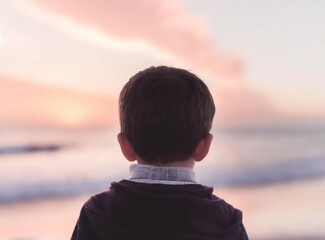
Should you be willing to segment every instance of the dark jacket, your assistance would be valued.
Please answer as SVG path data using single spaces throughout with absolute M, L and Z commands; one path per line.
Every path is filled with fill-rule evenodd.
M 110 190 L 94 196 L 84 204 L 72 236 L 71 240 L 127 240 L 131 239 L 152 240 L 232 240 L 248 239 L 242 223 L 242 215 L 241 211 L 234 208 L 223 200 L 213 195 L 213 189 L 205 186 L 196 184 L 181 185 L 146 184 L 123 180 L 117 183 L 112 183 Z

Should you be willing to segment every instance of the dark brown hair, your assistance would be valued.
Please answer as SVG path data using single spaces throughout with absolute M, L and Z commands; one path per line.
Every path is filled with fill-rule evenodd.
M 181 69 L 163 66 L 151 67 L 134 75 L 125 85 L 120 94 L 119 104 L 121 131 L 124 136 L 128 139 L 136 154 L 143 160 L 150 163 L 167 163 L 178 161 L 186 160 L 192 156 L 200 140 L 207 135 L 210 131 L 215 111 L 213 99 L 207 87 L 202 80 L 195 75 L 185 70 Z

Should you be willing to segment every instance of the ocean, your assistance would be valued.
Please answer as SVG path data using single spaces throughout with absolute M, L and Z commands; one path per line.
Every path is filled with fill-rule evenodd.
M 128 170 L 130 163 L 123 158 L 116 140 L 117 129 L 86 130 L 82 131 L 74 130 L 67 131 L 51 130 L 20 129 L 16 132 L 3 130 L 1 134 L 0 145 L 0 204 L 44 198 L 61 197 L 96 192 L 107 188 L 108 183 L 128 177 Z M 214 138 L 208 157 L 195 166 L 197 181 L 205 185 L 231 187 L 269 185 L 295 181 L 296 182 L 325 177 L 325 128 L 235 128 L 231 129 L 216 129 L 212 131 Z
M 256 236 L 271 236 L 276 235 L 279 240 L 282 233 L 289 239 L 315 239 L 317 238 L 289 238 L 296 235 L 298 226 L 298 235 L 309 236 L 315 236 L 319 239 L 325 239 L 325 222 L 318 215 L 325 212 L 325 206 L 323 202 L 325 198 L 325 127 L 262 127 L 258 128 L 234 128 L 212 129 L 214 137 L 210 152 L 207 158 L 195 166 L 197 182 L 214 187 L 216 192 L 222 194 L 247 212 L 247 225 Z M 54 199 L 65 199 L 93 194 L 108 189 L 110 182 L 127 178 L 130 163 L 123 158 L 116 140 L 118 129 L 79 130 L 21 129 L 1 129 L 0 134 L 0 207 Z M 299 223 L 297 216 L 296 208 L 304 215 Z M 279 225 L 279 215 L 283 215 L 283 224 Z M 303 220 L 304 216 L 308 216 L 309 225 Z M 308 196 L 308 200 L 300 201 Z M 287 223 L 290 218 L 293 222 Z
M 128 170 L 130 163 L 123 158 L 116 140 L 117 129 L 86 130 L 82 131 L 72 130 L 68 131 L 24 129 L 20 129 L 16 132 L 3 130 L 1 134 L 0 145 L 0 204 L 36 199 L 76 195 L 91 192 L 96 192 L 107 188 L 108 183 L 128 177 Z M 214 138 L 208 157 L 195 167 L 197 181 L 206 185 L 232 187 L 250 187 L 260 185 L 280 184 L 290 181 L 302 181 L 325 177 L 325 128 L 277 128 L 248 128 L 216 129 L 212 131 Z

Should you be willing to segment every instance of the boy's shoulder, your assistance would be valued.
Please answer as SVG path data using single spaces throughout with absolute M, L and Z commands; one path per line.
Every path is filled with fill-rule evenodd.
M 208 239 L 216 239 L 211 236 L 231 236 L 223 239 L 240 239 L 236 237 L 241 232 L 242 226 L 242 213 L 217 196 L 213 195 L 213 188 L 197 184 L 177 185 L 149 184 L 133 182 L 127 180 L 123 180 L 119 182 L 113 182 L 109 190 L 95 195 L 86 202 L 82 210 L 89 223 L 90 229 L 95 232 L 106 235 L 110 231 L 126 234 L 127 231 L 140 235 L 144 232 L 155 234 L 159 231 L 160 236 L 177 236 L 181 233 L 186 233 L 186 237 L 181 237 L 176 239 L 201 239 L 202 233 Z
M 212 216 L 217 216 L 225 221 L 231 221 L 235 218 L 242 219 L 242 212 L 231 205 L 221 198 L 213 194 L 214 190 L 213 187 L 197 184 L 170 185 L 166 184 L 154 184 L 140 183 L 127 180 L 124 180 L 112 183 L 109 190 L 97 194 L 93 196 L 85 203 L 85 207 L 93 209 L 99 209 L 110 213 L 112 208 L 116 212 L 127 212 L 136 215 L 153 211 L 167 213 L 182 212 L 185 214 L 192 212 L 190 208 L 195 208 Z
M 218 196 L 214 195 L 214 191 L 213 187 L 194 183 L 192 184 L 178 184 L 144 183 L 127 180 L 122 180 L 118 182 L 112 182 L 110 188 L 107 190 L 96 194 L 91 197 L 88 202 L 91 201 L 99 201 L 111 199 L 119 197 L 125 197 L 128 195 L 141 196 L 149 198 L 152 197 L 160 197 L 164 195 L 169 196 L 177 196 L 185 198 L 192 198 L 199 201 L 199 200 L 207 202 L 210 201 L 216 204 L 232 206 Z

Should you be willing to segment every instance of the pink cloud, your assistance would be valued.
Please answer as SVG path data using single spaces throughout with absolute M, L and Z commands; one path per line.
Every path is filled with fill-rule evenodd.
M 279 123 L 285 121 L 284 115 L 280 113 L 266 97 L 257 92 L 246 87 L 237 88 L 220 89 L 212 93 L 216 104 L 216 114 L 215 121 L 216 125 L 229 126 L 244 126 L 251 125 L 266 124 Z
M 84 0 L 71 0 L 67 1 L 59 0 L 34 0 L 32 1 L 42 8 L 72 20 L 82 25 L 92 27 L 106 34 L 120 38 L 139 40 L 143 40 L 173 55 L 189 65 L 223 78 L 241 79 L 241 62 L 238 58 L 223 53 L 217 49 L 215 43 L 209 35 L 205 25 L 199 18 L 194 16 L 185 10 L 178 0 L 159 1 L 145 0 L 129 1 L 131 0 L 98 0 L 94 1 Z
M 234 88 L 222 88 L 215 91 L 215 100 L 217 104 L 216 124 L 229 125 L 253 124 L 259 122 L 270 122 L 278 118 L 278 113 L 267 99 L 262 95 L 242 84 L 243 83 L 242 68 L 242 62 L 237 57 L 226 54 L 217 48 L 215 42 L 209 34 L 203 21 L 197 17 L 191 14 L 176 0 L 159 1 L 145 0 L 129 1 L 131 0 L 98 0 L 94 1 L 84 0 L 71 0 L 67 1 L 59 0 L 30 0 L 46 13 L 50 12 L 58 17 L 71 20 L 78 25 L 93 28 L 109 36 L 113 36 L 120 39 L 133 40 L 140 40 L 151 44 L 164 51 L 172 54 L 184 62 L 193 69 L 205 71 L 219 78 L 237 79 L 237 81 L 226 82 L 237 86 Z

